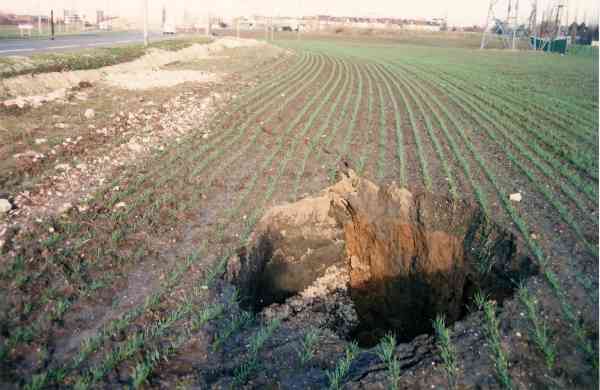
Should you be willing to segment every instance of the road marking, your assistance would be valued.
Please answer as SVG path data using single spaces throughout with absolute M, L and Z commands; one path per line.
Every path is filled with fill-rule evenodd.
M 57 49 L 61 49 L 68 48 L 77 47 L 80 45 L 66 45 L 62 46 L 50 46 L 42 49 L 45 49 L 43 50 Z
M 30 48 L 23 48 L 21 49 L 16 49 L 0 50 L 0 53 L 15 52 L 33 51 L 36 49 Z

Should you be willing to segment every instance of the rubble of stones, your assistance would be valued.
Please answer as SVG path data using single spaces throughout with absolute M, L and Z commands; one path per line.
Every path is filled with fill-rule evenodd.
M 179 143 L 185 135 L 193 131 L 199 132 L 205 140 L 211 136 L 210 131 L 204 125 L 219 103 L 231 97 L 214 92 L 206 96 L 200 96 L 192 92 L 183 92 L 160 106 L 151 100 L 146 101 L 143 108 L 133 112 L 122 111 L 111 115 L 108 125 L 98 129 L 92 124 L 87 125 L 99 135 L 107 139 L 108 148 L 89 156 L 82 154 L 76 162 L 60 162 L 60 156 L 77 147 L 85 139 L 81 136 L 66 138 L 63 142 L 53 147 L 45 154 L 30 150 L 13 155 L 20 168 L 35 166 L 51 156 L 57 159 L 50 174 L 42 178 L 33 190 L 20 192 L 10 199 L 2 199 L 10 204 L 10 209 L 6 206 L 0 218 L 0 250 L 4 246 L 8 229 L 12 226 L 26 226 L 33 221 L 45 216 L 63 214 L 76 206 L 80 213 L 87 211 L 86 203 L 94 191 L 106 183 L 111 176 L 112 169 L 132 165 L 157 150 L 163 150 L 170 143 Z M 71 124 L 58 122 L 54 124 L 58 128 L 69 128 Z M 44 138 L 37 138 L 34 144 L 41 145 L 48 141 Z M 93 113 L 85 108 L 82 112 L 83 117 L 90 117 Z M 119 144 L 114 142 L 116 136 L 125 141 Z M 78 92 L 81 99 L 85 96 Z

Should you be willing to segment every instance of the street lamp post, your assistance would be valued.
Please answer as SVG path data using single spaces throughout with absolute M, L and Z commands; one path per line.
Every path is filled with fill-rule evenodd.
M 144 42 L 144 46 L 148 47 L 148 0 L 142 0 L 143 2 L 143 18 Z

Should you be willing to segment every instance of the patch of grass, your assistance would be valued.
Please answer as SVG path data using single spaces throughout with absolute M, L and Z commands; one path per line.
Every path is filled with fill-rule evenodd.
M 261 327 L 255 335 L 254 334 L 250 340 L 249 347 L 249 355 L 244 363 L 237 368 L 236 369 L 234 375 L 234 382 L 238 385 L 245 384 L 253 374 L 257 371 L 260 366 L 259 357 L 259 353 L 268 339 L 272 336 L 273 332 L 280 326 L 281 322 L 279 319 L 274 319 L 265 326 Z
M 329 382 L 329 390 L 337 390 L 341 389 L 346 378 L 350 370 L 350 366 L 360 351 L 357 342 L 351 342 L 347 347 L 345 351 L 345 355 L 339 360 L 335 368 L 326 372 Z
M 520 285 L 518 292 L 519 299 L 526 309 L 527 317 L 530 323 L 529 332 L 535 344 L 543 354 L 545 363 L 548 370 L 553 370 L 556 360 L 556 348 L 552 342 L 551 342 L 548 328 L 545 322 L 538 317 L 538 303 L 530 294 L 525 285 Z
M 212 347 L 213 352 L 217 351 L 227 339 L 240 330 L 245 326 L 249 325 L 255 319 L 252 313 L 243 310 L 240 314 L 234 316 L 230 319 L 222 330 L 215 338 Z
M 400 373 L 400 364 L 398 360 L 395 356 L 395 351 L 397 343 L 396 337 L 392 333 L 385 335 L 377 347 L 376 352 L 381 361 L 387 366 L 389 383 L 388 388 L 391 390 L 395 390 L 399 389 Z
M 494 303 L 486 298 L 484 294 L 478 292 L 475 296 L 475 303 L 484 313 L 484 329 L 491 351 L 491 357 L 494 363 L 497 379 L 502 388 L 509 390 L 513 389 L 512 381 L 508 372 L 508 360 L 506 353 L 502 347 L 499 329 L 499 322 L 496 316 L 496 307 Z
M 147 53 L 148 49 L 159 49 L 171 51 L 176 51 L 190 46 L 194 44 L 205 44 L 211 41 L 204 37 L 186 37 L 179 39 L 172 39 L 153 42 L 146 48 L 141 44 L 132 44 L 123 46 L 77 50 L 72 52 L 35 54 L 27 58 L 19 57 L 12 57 L 0 58 L 0 77 L 5 78 L 26 74 L 35 74 L 53 72 L 62 72 L 76 70 L 96 69 L 102 67 L 130 61 L 138 58 Z
M 317 344 L 319 340 L 320 335 L 318 329 L 310 328 L 305 334 L 303 338 L 300 342 L 300 346 L 295 350 L 300 360 L 301 366 L 305 366 L 314 356 Z
M 443 368 L 448 379 L 448 384 L 450 389 L 456 388 L 456 377 L 458 373 L 456 350 L 451 341 L 450 331 L 446 326 L 444 315 L 438 315 L 433 322 L 433 324 L 437 339 L 437 343 L 443 363 Z

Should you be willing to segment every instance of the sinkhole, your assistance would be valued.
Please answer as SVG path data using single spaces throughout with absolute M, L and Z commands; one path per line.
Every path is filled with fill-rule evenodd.
M 327 188 L 317 196 L 271 208 L 260 221 L 249 242 L 230 263 L 227 276 L 240 288 L 243 307 L 259 312 L 268 308 L 279 307 L 294 299 L 292 313 L 286 308 L 285 315 L 313 310 L 320 315 L 335 315 L 339 301 L 351 306 L 356 316 L 345 315 L 326 323 L 343 338 L 355 340 L 363 347 L 373 347 L 386 332 L 394 332 L 400 342 L 408 342 L 418 335 L 432 333 L 432 320 L 439 314 L 444 314 L 450 325 L 465 316 L 476 292 L 481 291 L 499 304 L 512 294 L 519 281 L 537 272 L 533 263 L 524 252 L 517 237 L 491 220 L 474 203 L 429 193 L 414 194 L 393 184 L 381 187 L 348 171 L 337 184 Z M 306 308 L 298 308 L 298 297 L 310 297 L 304 300 Z M 310 322 L 314 316 L 306 315 L 303 320 Z M 329 272 L 333 267 L 337 270 L 335 275 Z

